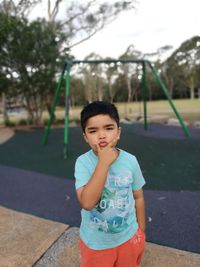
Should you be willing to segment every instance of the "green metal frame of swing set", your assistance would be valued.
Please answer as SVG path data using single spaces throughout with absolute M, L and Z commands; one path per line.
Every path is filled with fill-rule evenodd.
M 143 72 L 142 79 L 142 92 L 144 108 L 144 129 L 147 130 L 147 89 L 146 70 L 146 66 L 149 66 L 152 72 L 160 86 L 162 90 L 170 104 L 175 114 L 178 119 L 181 126 L 186 137 L 190 137 L 189 131 L 175 107 L 175 106 L 171 98 L 165 85 L 158 74 L 156 70 L 148 60 L 66 60 L 58 83 L 56 89 L 56 90 L 51 108 L 51 111 L 47 126 L 44 133 L 43 138 L 43 144 L 47 144 L 51 125 L 53 121 L 55 109 L 60 94 L 62 83 L 66 71 L 65 97 L 65 112 L 64 135 L 64 158 L 67 158 L 67 150 L 69 131 L 68 132 L 69 124 L 69 105 L 70 83 L 70 71 L 72 66 L 76 64 L 86 63 L 87 64 L 102 64 L 100 63 L 108 64 L 112 63 L 117 64 L 121 63 L 122 64 L 132 63 L 141 64 Z

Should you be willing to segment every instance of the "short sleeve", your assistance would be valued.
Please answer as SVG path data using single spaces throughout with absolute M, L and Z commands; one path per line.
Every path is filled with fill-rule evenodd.
M 145 181 L 142 173 L 138 162 L 136 158 L 134 156 L 134 162 L 133 175 L 133 179 L 132 190 L 138 190 L 142 188 L 145 184 Z
M 86 183 L 87 185 L 88 179 L 89 181 L 91 175 L 86 165 L 81 159 L 80 157 L 76 160 L 75 167 L 75 174 L 74 172 L 75 180 L 75 185 L 76 189 L 77 189 L 85 185 Z

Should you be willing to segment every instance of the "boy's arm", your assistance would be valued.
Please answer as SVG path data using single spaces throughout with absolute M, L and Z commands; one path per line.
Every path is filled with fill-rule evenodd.
M 105 148 L 100 148 L 97 144 L 97 151 L 99 160 L 92 176 L 88 182 L 85 186 L 78 189 L 77 192 L 77 197 L 83 209 L 89 210 L 93 209 L 101 197 L 104 186 L 106 181 L 107 175 L 109 168 L 112 163 L 116 159 L 118 155 L 117 151 L 112 146 L 116 144 L 116 140 L 114 140 L 108 144 Z
M 137 190 L 133 191 L 133 196 L 135 200 L 136 215 L 138 224 L 141 229 L 145 232 L 146 228 L 145 215 L 145 206 L 143 190 L 141 189 L 139 190 Z

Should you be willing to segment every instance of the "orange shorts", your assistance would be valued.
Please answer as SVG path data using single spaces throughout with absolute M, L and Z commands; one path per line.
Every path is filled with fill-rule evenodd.
M 99 250 L 90 249 L 81 239 L 80 242 L 81 264 L 80 266 L 83 267 L 124 267 L 124 266 L 129 267 L 135 267 L 140 265 L 145 246 L 145 234 L 139 227 L 137 231 L 135 234 L 131 239 L 124 243 L 114 248 Z

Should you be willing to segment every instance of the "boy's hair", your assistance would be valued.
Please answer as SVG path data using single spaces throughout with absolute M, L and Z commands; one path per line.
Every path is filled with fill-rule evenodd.
M 81 126 L 84 133 L 88 119 L 94 116 L 102 114 L 104 115 L 108 115 L 116 122 L 118 127 L 119 127 L 119 116 L 118 111 L 115 105 L 105 101 L 95 101 L 85 106 L 81 112 Z

